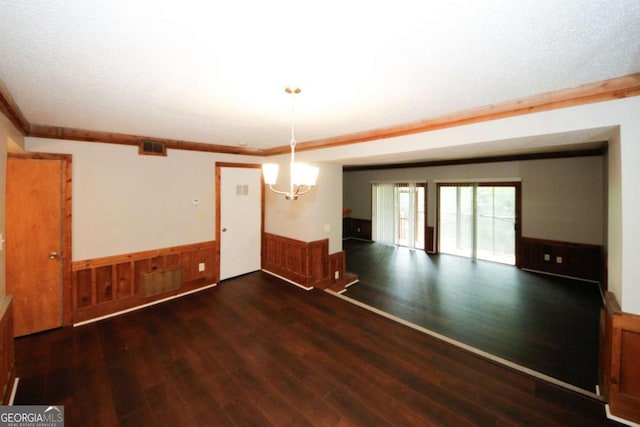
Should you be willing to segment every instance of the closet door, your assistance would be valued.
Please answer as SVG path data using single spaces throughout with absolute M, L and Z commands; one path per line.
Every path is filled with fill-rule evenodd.
M 261 266 L 262 199 L 261 170 L 257 168 L 231 167 L 222 167 L 220 179 L 220 210 L 221 214 L 219 235 L 220 247 L 220 280 L 260 270 Z

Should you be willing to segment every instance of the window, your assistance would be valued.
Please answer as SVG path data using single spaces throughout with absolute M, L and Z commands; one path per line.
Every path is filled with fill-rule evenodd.
M 505 263 L 514 265 L 516 261 L 516 213 L 518 185 L 512 184 L 458 183 L 460 184 L 439 184 L 439 246 L 441 252 L 468 257 Z
M 425 232 L 426 214 L 425 205 L 426 183 L 396 182 L 397 183 L 373 183 L 372 188 L 372 239 L 382 243 L 398 245 L 412 248 L 425 249 Z

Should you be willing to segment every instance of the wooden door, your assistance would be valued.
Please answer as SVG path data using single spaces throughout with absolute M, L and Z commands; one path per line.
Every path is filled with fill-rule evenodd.
M 7 163 L 6 216 L 6 282 L 7 294 L 14 296 L 14 332 L 16 337 L 62 326 L 63 318 L 63 276 L 62 272 L 63 226 L 63 160 L 28 158 L 16 158 L 8 157 Z
M 217 167 L 218 184 L 217 188 L 219 196 L 217 214 L 219 219 L 218 236 L 220 251 L 220 280 L 260 270 L 261 266 L 261 252 L 263 187 L 261 177 L 261 170 L 253 165 L 236 165 L 230 164 L 229 167 Z

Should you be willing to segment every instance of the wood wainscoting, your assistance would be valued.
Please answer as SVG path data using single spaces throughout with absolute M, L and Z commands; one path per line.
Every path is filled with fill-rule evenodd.
M 309 289 L 313 287 L 326 288 L 331 284 L 329 255 L 328 251 L 329 243 L 328 239 L 309 242 L 305 242 L 268 233 L 263 233 L 262 260 L 262 269 Z
M 217 241 L 199 243 L 101 258 L 72 262 L 73 314 L 74 323 L 81 322 L 132 308 L 217 283 Z M 165 291 L 158 292 L 145 289 L 144 283 L 152 281 L 148 279 L 151 274 L 155 275 L 165 272 L 170 273 L 179 270 L 180 281 L 178 285 L 168 284 Z M 205 264 L 202 272 L 198 267 L 201 263 Z M 176 278 L 175 273 L 166 276 Z
M 518 260 L 518 267 L 528 269 L 598 282 L 605 285 L 604 274 L 605 269 L 603 247 L 598 245 L 592 245 L 523 237 L 521 242 Z
M 330 279 L 329 288 L 333 289 L 337 287 L 338 289 L 343 288 L 346 283 L 342 284 L 346 279 L 346 253 L 343 251 L 342 251 L 329 255 L 329 267 Z
M 429 253 L 435 253 L 435 230 L 433 226 L 427 226 L 425 230 L 425 251 Z
M 329 255 L 329 262 L 330 264 L 329 269 L 331 277 L 331 281 L 329 286 L 329 290 L 339 293 L 341 293 L 345 291 L 347 287 L 359 281 L 357 274 L 346 271 L 346 251 L 341 251 L 336 253 Z
M 372 221 L 368 219 L 364 219 L 348 217 L 343 217 L 343 238 L 354 238 L 366 240 L 372 240 Z
M 11 296 L 4 296 L 0 302 L 0 387 L 2 387 L 2 405 L 8 405 L 11 397 L 12 390 L 16 375 L 15 362 L 14 332 L 13 321 L 13 305 Z
M 640 424 L 640 363 L 640 316 L 622 312 L 615 297 L 612 293 L 606 292 L 606 306 L 601 310 L 600 329 L 600 376 L 599 380 L 600 392 L 610 407 L 610 412 L 614 415 Z

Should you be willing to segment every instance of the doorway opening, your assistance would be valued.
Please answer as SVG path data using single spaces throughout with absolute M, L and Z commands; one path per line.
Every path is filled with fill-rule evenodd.
M 470 183 L 438 183 L 438 232 L 439 252 L 512 265 L 517 265 L 517 250 L 519 238 L 520 183 L 489 183 L 474 182 Z

